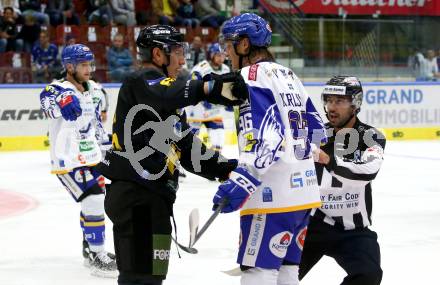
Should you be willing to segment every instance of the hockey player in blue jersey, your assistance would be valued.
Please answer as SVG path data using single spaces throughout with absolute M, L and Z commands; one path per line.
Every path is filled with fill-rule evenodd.
M 246 13 L 232 18 L 224 24 L 222 31 L 225 51 L 232 63 L 232 69 L 240 71 L 248 90 L 248 99 L 240 106 L 239 129 L 239 165 L 231 174 L 228 180 L 220 185 L 213 199 L 214 207 L 226 200 L 226 205 L 221 209 L 224 214 L 240 209 L 240 244 L 237 261 L 242 271 L 241 285 L 291 285 L 298 284 L 298 270 L 310 209 L 321 206 L 314 163 L 313 152 L 318 149 L 321 142 L 326 140 L 324 125 L 298 77 L 288 68 L 276 63 L 268 50 L 271 40 L 271 32 L 269 24 L 258 15 Z
M 93 70 L 94 55 L 86 45 L 76 44 L 64 48 L 62 55 L 62 63 L 65 70 L 65 78 L 54 81 L 45 87 L 40 96 L 41 107 L 49 117 L 49 134 L 52 171 L 58 178 L 76 202 L 81 204 L 80 222 L 85 240 L 83 242 L 83 252 L 85 259 L 85 265 L 90 267 L 92 275 L 104 277 L 117 277 L 116 263 L 114 255 L 105 251 L 104 242 L 105 238 L 104 201 L 105 186 L 104 177 L 93 167 L 101 161 L 100 143 L 105 133 L 102 129 L 99 111 L 100 98 L 102 94 L 97 94 L 102 89 L 95 83 L 89 79 Z

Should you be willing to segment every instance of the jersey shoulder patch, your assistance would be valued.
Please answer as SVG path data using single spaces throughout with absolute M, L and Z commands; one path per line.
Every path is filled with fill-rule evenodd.
M 176 81 L 176 79 L 168 77 L 166 78 L 165 78 L 160 81 L 160 85 L 167 86 L 167 87 L 171 86 L 172 83 Z
M 156 79 L 152 79 L 148 80 L 150 79 L 145 80 L 148 86 L 153 86 L 159 84 L 161 81 L 166 79 L 165 77 L 161 77 Z
M 258 64 L 254 64 L 250 66 L 248 76 L 248 80 L 253 81 L 257 81 L 257 77 L 258 69 L 259 65 Z

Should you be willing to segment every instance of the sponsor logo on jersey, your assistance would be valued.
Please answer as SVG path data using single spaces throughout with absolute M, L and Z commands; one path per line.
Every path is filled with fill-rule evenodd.
M 314 169 L 309 169 L 311 170 L 306 170 L 304 174 L 305 174 L 306 178 L 305 182 L 306 186 L 310 186 L 317 185 L 316 170 Z
M 160 85 L 167 86 L 167 87 L 171 86 L 171 84 L 175 81 L 177 81 L 173 78 L 168 78 L 170 77 L 166 78 L 160 81 Z
M 85 152 L 90 151 L 94 149 L 94 142 L 92 141 L 81 141 L 79 144 L 79 151 L 81 152 Z
M 291 175 L 290 183 L 291 181 L 291 188 L 294 189 L 298 188 L 302 188 L 304 183 L 303 184 L 303 179 L 300 172 L 296 172 Z
M 298 247 L 299 247 L 302 252 L 303 249 L 305 240 L 307 232 L 307 227 L 306 227 L 301 230 L 300 231 L 296 237 L 296 243 Z
M 169 260 L 170 252 L 169 250 L 159 249 L 154 249 L 153 253 L 154 251 L 153 259 L 157 260 L 158 259 L 163 261 L 164 260 Z
M 264 187 L 262 193 L 262 198 L 263 202 L 272 202 L 273 200 L 272 191 L 270 187 Z
M 85 164 L 86 162 L 86 161 L 83 155 L 81 154 L 79 154 L 77 158 L 78 160 L 81 164 Z
M 273 236 L 270 241 L 269 244 L 269 248 L 272 254 L 279 258 L 284 258 L 287 252 L 287 250 L 291 242 L 292 235 L 289 231 L 284 231 Z
M 248 80 L 256 81 L 257 80 L 257 76 L 258 64 L 253 64 L 255 65 L 251 65 L 250 69 L 249 67 Z
M 74 176 L 75 181 L 79 183 L 82 183 L 90 181 L 94 178 L 91 172 L 87 169 L 84 170 L 82 169 L 75 171 Z M 85 178 L 85 182 L 84 180 Z

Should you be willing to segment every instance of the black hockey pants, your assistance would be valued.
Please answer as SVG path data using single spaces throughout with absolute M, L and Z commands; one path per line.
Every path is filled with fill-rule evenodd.
M 172 231 L 170 217 L 172 214 L 172 204 L 160 195 L 142 187 L 135 183 L 126 181 L 113 181 L 107 190 L 107 194 L 105 200 L 105 210 L 108 216 L 113 223 L 114 244 L 117 264 L 119 272 L 118 283 L 121 285 L 158 285 L 162 284 L 162 280 L 166 278 L 170 253 L 171 237 Z

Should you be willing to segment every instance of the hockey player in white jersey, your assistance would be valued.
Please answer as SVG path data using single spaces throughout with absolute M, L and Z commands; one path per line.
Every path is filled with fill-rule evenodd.
M 237 262 L 242 270 L 241 285 L 289 285 L 298 284 L 298 270 L 310 209 L 321 206 L 312 151 L 318 149 L 321 142 L 326 140 L 324 125 L 298 77 L 288 68 L 276 63 L 267 48 L 270 44 L 272 34 L 268 23 L 258 15 L 246 13 L 232 18 L 224 24 L 222 31 L 225 50 L 231 61 L 234 70 L 241 69 L 241 74 L 248 88 L 248 99 L 240 106 L 239 129 L 239 165 L 231 174 L 229 180 L 221 184 L 213 200 L 214 208 L 226 199 L 226 204 L 221 211 L 227 213 L 240 209 L 240 244 Z
M 76 44 L 64 48 L 62 55 L 62 62 L 66 75 L 64 79 L 54 81 L 45 87 L 40 96 L 41 107 L 49 118 L 49 133 L 52 173 L 56 175 L 76 202 L 81 204 L 80 221 L 84 236 L 83 251 L 85 259 L 85 265 L 90 266 L 92 274 L 103 277 L 117 277 L 115 256 L 105 251 L 104 244 L 105 239 L 104 200 L 105 186 L 104 177 L 93 167 L 101 161 L 100 142 L 104 133 L 102 127 L 100 119 L 99 108 L 101 94 L 96 93 L 101 89 L 89 78 L 93 69 L 94 55 L 86 45 Z
M 212 104 L 204 100 L 195 106 L 191 106 L 184 108 L 187 115 L 187 120 L 196 133 L 204 124 L 208 133 L 208 137 L 211 143 L 213 149 L 221 151 L 225 141 L 224 128 L 224 116 L 233 116 L 232 107 L 225 107 L 220 105 Z M 212 73 L 219 74 L 230 73 L 230 68 L 224 64 L 225 56 L 223 52 L 221 51 L 219 43 L 212 43 L 208 49 L 208 60 L 203 60 L 192 68 L 191 75 L 192 79 L 200 80 L 205 76 Z

